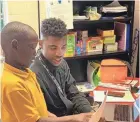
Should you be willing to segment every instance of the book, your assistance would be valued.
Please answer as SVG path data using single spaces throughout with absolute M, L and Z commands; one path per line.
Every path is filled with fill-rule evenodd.
M 130 24 L 120 23 L 122 22 L 115 22 L 114 27 L 116 36 L 116 40 L 118 43 L 118 48 L 125 51 L 125 50 L 129 50 L 130 36 Z
M 67 46 L 66 50 L 65 57 L 74 56 L 75 54 L 75 43 L 76 37 L 76 33 L 69 33 L 71 34 L 67 34 Z
M 126 50 L 129 51 L 130 45 L 130 24 L 127 24 L 127 28 L 126 31 L 127 29 L 126 36 Z
M 107 13 L 116 13 L 127 12 L 127 7 L 103 7 L 102 10 L 102 12 Z
M 122 6 L 117 0 L 115 1 L 114 1 L 111 3 L 107 5 L 102 7 L 101 11 L 105 13 L 114 13 L 127 12 L 127 7 L 126 6 Z
M 121 23 L 119 22 L 115 22 L 114 27 L 116 36 L 116 40 L 118 43 L 118 48 L 123 50 L 126 51 L 124 50 L 129 50 L 130 40 L 130 24 Z

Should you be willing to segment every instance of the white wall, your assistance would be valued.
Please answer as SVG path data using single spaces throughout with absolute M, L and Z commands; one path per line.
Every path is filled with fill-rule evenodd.
M 37 0 L 24 0 L 26 1 L 22 0 L 11 0 L 7 1 L 8 21 L 19 21 L 29 25 L 38 33 L 36 34 L 39 34 L 38 27 L 38 5 Z

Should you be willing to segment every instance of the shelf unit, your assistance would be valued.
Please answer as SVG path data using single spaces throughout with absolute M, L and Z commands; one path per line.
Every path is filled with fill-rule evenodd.
M 112 22 L 125 22 L 133 20 L 132 19 L 132 17 L 126 17 L 128 18 L 118 19 L 108 19 L 94 20 L 74 20 L 73 24 L 74 22 L 74 26 L 76 24 L 92 24 L 99 23 Z
M 131 57 L 132 48 L 132 43 L 133 25 L 135 1 L 118 0 L 122 6 L 127 6 L 128 10 L 126 14 L 125 18 L 121 19 L 117 18 L 118 19 L 107 18 L 109 19 L 105 18 L 98 20 L 90 21 L 92 20 L 75 20 L 73 21 L 74 29 L 70 30 L 71 31 L 84 30 L 88 30 L 88 35 L 91 36 L 95 36 L 96 34 L 96 30 L 101 27 L 104 29 L 114 29 L 114 22 L 121 22 L 125 23 L 130 24 L 130 34 L 129 49 L 126 51 L 120 50 L 113 52 L 104 52 L 88 53 L 84 53 L 79 55 L 75 55 L 72 57 L 65 57 L 66 60 L 70 68 L 72 76 L 74 77 L 77 82 L 86 81 L 87 81 L 87 66 L 88 60 L 101 60 L 107 58 L 116 58 L 128 61 L 130 61 Z M 83 0 L 85 1 L 74 0 L 73 3 L 73 14 L 76 14 L 78 10 L 79 15 L 84 15 L 83 11 L 85 10 L 86 6 L 91 6 L 95 7 L 96 5 L 98 13 L 100 13 L 100 7 L 103 6 L 107 5 L 114 1 L 115 0 L 107 1 L 91 1 Z M 38 3 L 39 28 L 40 29 L 40 16 L 41 18 L 40 10 L 41 8 L 39 0 Z M 101 13 L 103 17 L 107 17 L 106 14 Z M 121 16 L 120 12 L 117 16 Z M 114 14 L 110 14 L 111 16 Z M 40 32 L 40 30 L 38 31 Z
M 109 56 L 122 55 L 125 55 L 129 52 L 121 50 L 120 50 L 116 51 L 112 51 L 108 52 L 105 51 L 101 52 L 88 52 L 77 55 L 75 55 L 71 57 L 65 57 L 66 60 L 70 59 L 68 60 L 77 59 L 81 59 L 83 58 L 88 59 L 93 58 L 97 57 L 95 58 Z
M 122 19 L 106 19 L 106 18 L 98 20 L 74 20 L 73 25 L 74 23 L 74 29 L 71 31 L 84 30 L 88 30 L 89 34 L 89 36 L 93 36 L 97 34 L 96 33 L 97 28 L 104 27 L 102 28 L 109 29 L 114 29 L 114 22 L 121 22 L 125 23 L 130 24 L 130 44 L 129 50 L 126 51 L 120 50 L 113 52 L 100 52 L 88 53 L 84 53 L 79 55 L 75 55 L 72 57 L 65 57 L 66 61 L 67 61 L 71 71 L 72 76 L 76 79 L 77 82 L 80 82 L 87 81 L 87 66 L 88 60 L 101 60 L 107 58 L 116 58 L 128 61 L 130 61 L 131 55 L 132 36 L 133 32 L 133 28 L 134 10 L 135 2 L 133 1 L 119 1 L 121 5 L 127 5 L 128 8 L 127 17 Z M 73 1 L 73 13 L 75 14 L 76 11 L 79 11 L 79 15 L 83 15 L 83 12 L 86 6 L 96 6 L 98 9 L 100 6 L 104 6 L 112 2 L 113 1 L 88 1 L 84 0 L 86 1 Z M 104 14 L 102 15 L 106 17 Z M 99 8 L 98 11 L 99 13 Z

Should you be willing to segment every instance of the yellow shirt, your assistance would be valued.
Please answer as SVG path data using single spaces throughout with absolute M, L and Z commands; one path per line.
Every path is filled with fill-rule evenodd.
M 4 64 L 4 69 L 2 77 L 2 122 L 35 122 L 41 117 L 48 117 L 48 113 L 46 104 L 42 93 L 39 85 L 37 82 L 35 74 L 31 71 L 32 70 L 27 69 L 28 72 L 25 72 L 11 66 L 7 64 Z

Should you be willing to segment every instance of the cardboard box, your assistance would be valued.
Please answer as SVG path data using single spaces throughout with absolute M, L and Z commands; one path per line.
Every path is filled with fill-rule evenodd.
M 88 40 L 86 42 L 86 52 L 91 52 L 98 51 L 102 51 L 103 49 L 103 39 L 102 41 L 101 37 L 92 37 L 88 38 Z
M 103 37 L 103 43 L 106 44 L 110 44 L 115 43 L 116 39 L 116 35 L 112 36 L 106 37 Z
M 105 37 L 110 36 L 114 36 L 114 30 L 105 30 L 97 29 L 97 32 L 100 36 Z
M 118 43 L 117 42 L 114 44 L 105 44 L 104 46 L 104 50 L 107 51 L 117 51 L 118 49 Z
M 66 57 L 70 57 L 75 55 L 75 43 L 76 39 L 75 41 L 76 37 L 76 33 L 69 33 L 71 34 L 67 34 L 67 45 L 66 52 L 64 56 Z

